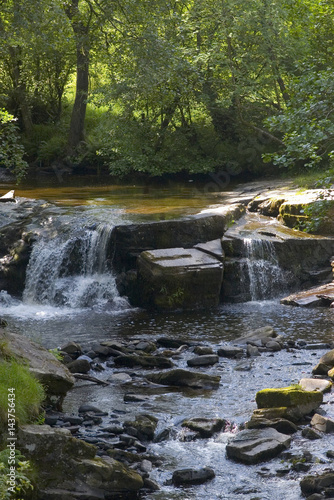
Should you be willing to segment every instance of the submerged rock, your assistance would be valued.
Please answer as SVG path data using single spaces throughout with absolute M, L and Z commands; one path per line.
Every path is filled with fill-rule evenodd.
M 217 389 L 219 385 L 220 380 L 221 376 L 216 376 L 195 372 L 185 370 L 181 369 L 176 369 L 168 371 L 159 373 L 154 373 L 147 375 L 147 379 L 152 382 L 157 384 L 164 385 L 169 385 L 181 387 L 188 387 L 196 389 Z
M 290 444 L 290 438 L 283 434 L 272 428 L 267 428 L 263 429 L 247 429 L 239 433 L 229 441 L 226 447 L 226 452 L 228 458 L 248 464 L 255 464 L 275 457 L 282 451 L 288 448 Z

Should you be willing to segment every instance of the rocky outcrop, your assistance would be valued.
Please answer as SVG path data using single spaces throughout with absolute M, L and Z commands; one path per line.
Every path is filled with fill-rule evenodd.
M 28 363 L 30 372 L 36 377 L 46 390 L 47 395 L 52 396 L 65 396 L 67 392 L 74 384 L 75 380 L 67 368 L 55 358 L 55 356 L 38 344 L 23 336 L 11 333 L 7 330 L 0 329 L 0 342 L 6 346 L 6 351 L 12 355 L 17 359 Z
M 282 292 L 281 288 L 288 290 L 320 284 L 330 281 L 332 277 L 330 266 L 331 257 L 334 253 L 334 238 L 311 235 L 303 232 L 287 228 L 278 222 L 272 221 L 268 226 L 268 220 L 258 215 L 250 215 L 242 218 L 223 235 L 222 244 L 226 256 L 224 273 L 223 294 L 225 300 L 235 302 L 251 300 L 251 289 L 252 269 L 257 269 L 251 266 L 257 260 L 262 263 L 261 271 L 267 273 L 269 277 L 266 282 L 267 288 L 259 298 L 269 298 L 271 293 L 275 294 Z M 276 284 L 276 289 L 272 288 Z
M 223 277 L 223 264 L 215 258 L 197 249 L 172 248 L 172 249 L 157 250 L 142 252 L 138 259 L 138 286 L 141 291 L 141 305 L 148 308 L 154 308 L 160 310 L 210 308 L 218 305 Z
M 254 429 L 242 431 L 229 441 L 226 447 L 226 453 L 228 458 L 248 464 L 255 464 L 275 457 L 282 451 L 288 448 L 291 440 L 287 435 L 283 434 L 272 428 L 267 428 L 263 429 Z
M 84 498 L 88 498 L 92 500 L 100 500 L 107 497 L 111 498 L 132 493 L 132 498 L 136 498 L 136 493 L 143 485 L 142 477 L 134 471 L 123 464 L 111 458 L 96 458 L 96 447 L 72 437 L 70 431 L 66 429 L 53 429 L 47 425 L 38 426 L 34 425 L 28 425 L 19 428 L 17 445 L 26 458 L 30 460 L 33 465 L 38 477 L 37 486 L 37 499 L 78 500 Z
M 112 233 L 111 240 L 111 250 L 110 255 L 113 256 L 113 265 L 117 271 L 128 270 L 136 267 L 136 262 L 137 258 L 143 251 L 170 248 L 190 248 L 199 243 L 202 243 L 221 238 L 228 226 L 233 220 L 237 220 L 245 211 L 244 205 L 238 204 L 233 204 L 235 205 L 222 207 L 218 213 L 214 214 L 200 214 L 183 219 L 139 224 L 121 225 L 115 226 Z

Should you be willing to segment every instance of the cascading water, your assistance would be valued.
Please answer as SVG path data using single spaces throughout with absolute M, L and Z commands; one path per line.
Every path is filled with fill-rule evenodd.
M 245 267 L 244 272 L 247 276 L 249 283 L 250 300 L 254 301 L 274 298 L 286 292 L 286 285 L 287 277 L 285 272 L 280 268 L 275 249 L 274 244 L 270 241 L 263 239 L 244 238 L 245 260 Z
M 37 240 L 34 244 L 27 269 L 25 289 L 23 295 L 23 302 L 28 305 L 40 304 L 74 309 L 87 307 L 97 309 L 102 308 L 121 309 L 128 305 L 127 301 L 119 297 L 114 276 L 108 265 L 107 257 L 108 245 L 113 226 L 102 223 L 96 223 L 87 228 L 78 223 L 78 220 L 71 220 L 64 224 L 51 225 L 46 233 Z

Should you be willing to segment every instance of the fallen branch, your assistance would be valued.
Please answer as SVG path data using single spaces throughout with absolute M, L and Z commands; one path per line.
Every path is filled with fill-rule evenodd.
M 101 385 L 105 386 L 109 385 L 109 382 L 103 381 L 97 378 L 86 374 L 75 373 L 71 374 L 77 379 L 90 381 L 99 385 Z

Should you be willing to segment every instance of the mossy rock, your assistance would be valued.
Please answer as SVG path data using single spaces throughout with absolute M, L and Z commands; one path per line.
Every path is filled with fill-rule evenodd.
M 318 391 L 303 391 L 299 385 L 294 385 L 288 387 L 273 389 L 266 389 L 259 391 L 256 395 L 256 402 L 259 409 L 267 409 L 286 408 L 285 413 L 296 418 L 300 415 L 299 419 L 304 415 L 306 415 L 317 408 L 323 402 L 323 394 Z M 286 416 L 281 414 L 281 417 L 287 418 Z

